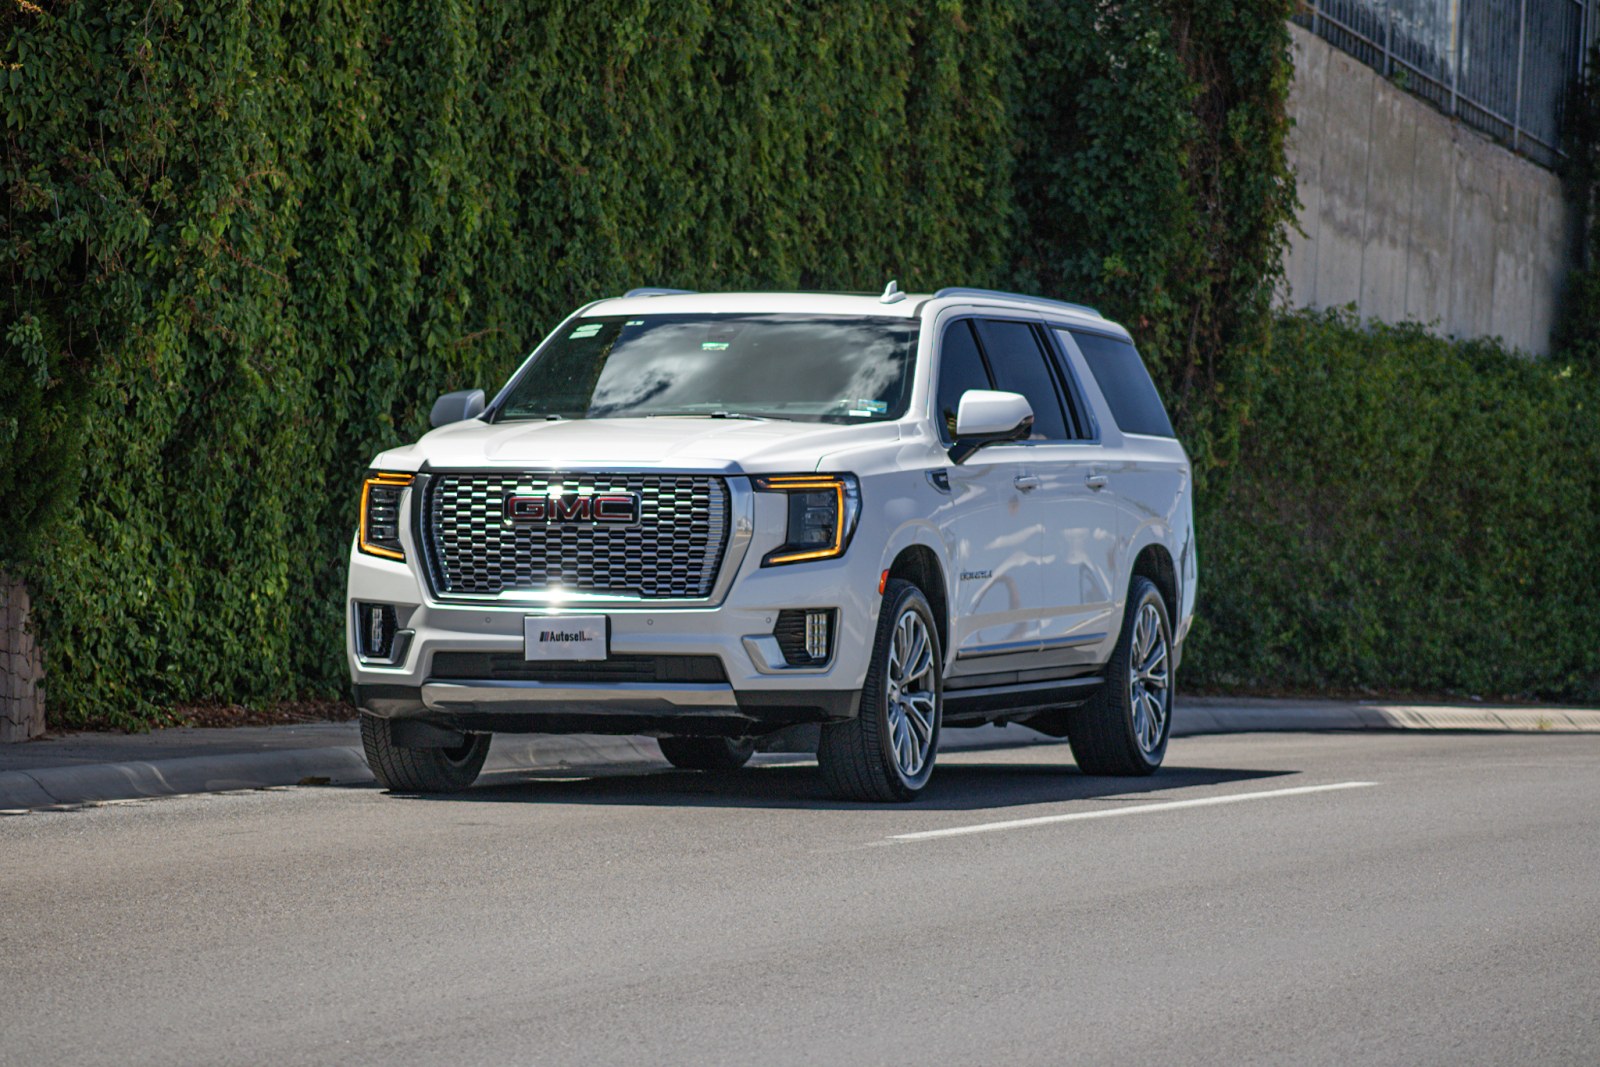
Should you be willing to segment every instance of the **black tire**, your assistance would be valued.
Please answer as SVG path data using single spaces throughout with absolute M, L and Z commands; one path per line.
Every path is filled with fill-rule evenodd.
M 478 778 L 492 739 L 490 734 L 468 734 L 464 744 L 452 749 L 402 747 L 394 742 L 392 721 L 363 713 L 361 717 L 361 735 L 368 764 L 380 785 L 392 791 L 413 793 L 446 793 L 464 790 Z
M 1071 750 L 1081 772 L 1092 775 L 1141 776 L 1152 774 L 1162 763 L 1171 727 L 1175 674 L 1172 668 L 1172 638 L 1169 611 L 1157 587 L 1148 579 L 1137 575 L 1131 584 L 1121 633 L 1106 671 L 1106 682 L 1090 701 L 1069 713 L 1068 727 Z M 1154 675 L 1147 670 L 1141 674 L 1133 670 L 1133 656 L 1140 620 L 1152 618 L 1159 623 L 1159 639 L 1165 656 L 1159 696 L 1154 695 Z M 1153 648 L 1142 667 L 1155 663 Z M 1154 704 L 1140 700 L 1140 692 L 1150 697 Z M 1158 723 L 1153 708 L 1160 708 Z
M 891 580 L 886 587 L 881 605 L 871 661 L 856 719 L 823 725 L 818 754 L 819 766 L 828 788 L 837 798 L 872 802 L 905 802 L 917 798 L 930 778 L 936 758 L 942 714 L 942 652 L 934 616 L 926 598 L 916 586 L 903 580 Z M 902 700 L 891 715 L 892 674 L 891 655 L 898 624 L 909 613 L 918 617 L 931 657 L 931 674 L 919 672 L 911 679 L 932 687 L 914 692 L 932 694 L 926 734 L 917 727 L 923 713 L 911 714 Z M 911 737 L 918 746 L 914 756 L 927 746 L 922 763 L 909 769 L 903 764 L 897 739 L 903 744 Z
M 755 744 L 753 739 L 739 739 L 716 737 L 692 737 L 672 736 L 658 738 L 657 742 L 664 757 L 674 766 L 682 769 L 711 771 L 722 770 L 733 770 L 743 767 L 753 755 Z

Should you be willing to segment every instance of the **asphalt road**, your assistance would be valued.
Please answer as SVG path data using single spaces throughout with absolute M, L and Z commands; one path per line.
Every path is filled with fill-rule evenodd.
M 1166 771 L 1145 782 L 1083 778 L 1056 747 L 970 753 L 941 762 L 928 798 L 913 807 L 862 807 L 826 803 L 812 767 L 770 765 L 720 777 L 675 772 L 499 779 L 454 799 L 398 798 L 367 788 L 307 788 L 178 798 L 0 820 L 0 1063 L 886 1063 L 1565 1063 L 1600 1064 L 1600 736 L 1365 734 L 1193 737 L 1173 741 Z

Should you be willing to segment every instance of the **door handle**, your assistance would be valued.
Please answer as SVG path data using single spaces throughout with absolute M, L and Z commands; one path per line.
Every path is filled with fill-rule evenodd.
M 1042 483 L 1039 477 L 1032 475 L 1017 475 L 1014 479 L 1014 484 L 1017 489 L 1023 492 L 1030 492 L 1039 487 Z
M 1094 490 L 1100 490 L 1106 487 L 1108 483 L 1108 479 L 1106 475 L 1102 473 L 1092 473 L 1086 476 L 1085 481 L 1086 486 Z

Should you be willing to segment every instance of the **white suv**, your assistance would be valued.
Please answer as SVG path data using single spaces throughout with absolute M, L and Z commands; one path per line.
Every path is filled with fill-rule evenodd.
M 635 291 L 580 308 L 540 345 L 490 404 L 477 389 L 440 398 L 425 438 L 377 457 L 365 482 L 348 583 L 348 654 L 366 753 L 379 782 L 397 791 L 464 789 L 478 776 L 493 731 L 653 734 L 673 765 L 709 770 L 741 767 L 755 749 L 815 749 L 826 783 L 842 798 L 912 800 L 928 784 L 942 729 L 1012 721 L 1069 740 L 1079 768 L 1090 774 L 1149 774 L 1161 763 L 1170 729 L 1175 671 L 1192 616 L 1196 578 L 1190 465 L 1127 331 L 1085 306 L 967 288 L 904 295 L 891 284 L 883 296 Z

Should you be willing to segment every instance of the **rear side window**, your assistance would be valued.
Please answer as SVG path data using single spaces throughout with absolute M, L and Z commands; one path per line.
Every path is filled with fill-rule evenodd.
M 1064 440 L 1069 438 L 1059 395 L 1038 338 L 1029 323 L 1012 321 L 982 320 L 980 329 L 984 350 L 1000 390 L 1018 393 L 1025 397 L 1034 411 L 1033 440 Z
M 973 334 L 970 320 L 959 320 L 947 328 L 942 339 L 939 368 L 938 404 L 946 442 L 954 441 L 959 402 L 963 393 L 969 390 L 989 390 L 994 388 Z
M 1156 389 L 1134 346 L 1126 340 L 1086 331 L 1072 330 L 1071 334 L 1102 391 L 1118 426 L 1123 432 L 1172 438 L 1175 434 Z

